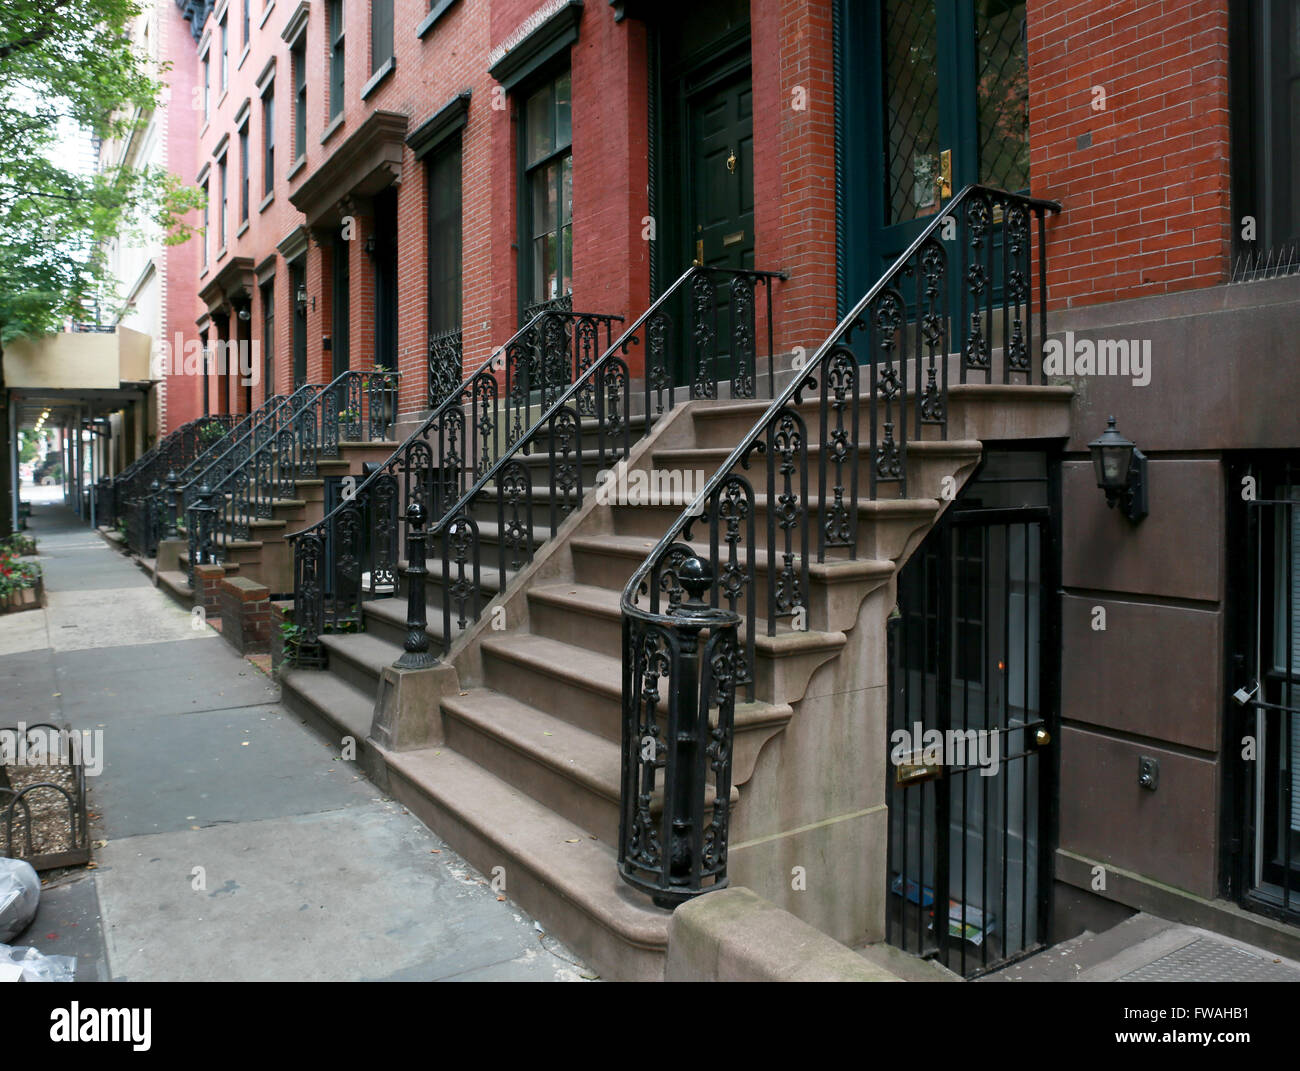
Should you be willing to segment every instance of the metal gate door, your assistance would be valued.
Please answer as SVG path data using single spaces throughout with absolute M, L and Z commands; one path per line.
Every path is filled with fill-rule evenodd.
M 1253 464 L 1243 469 L 1230 494 L 1240 488 L 1245 507 L 1247 560 L 1243 597 L 1242 635 L 1228 687 L 1233 692 L 1229 706 L 1235 711 L 1228 743 L 1229 754 L 1236 753 L 1239 768 L 1238 829 L 1229 833 L 1238 850 L 1238 886 L 1246 905 L 1291 922 L 1300 920 L 1300 585 L 1300 464 L 1293 459 L 1275 464 Z
M 938 960 L 969 978 L 1042 947 L 1048 932 L 1055 769 L 1056 587 L 1047 462 L 1042 453 L 993 454 L 899 575 L 898 605 L 890 626 L 889 808 L 887 939 L 904 950 Z

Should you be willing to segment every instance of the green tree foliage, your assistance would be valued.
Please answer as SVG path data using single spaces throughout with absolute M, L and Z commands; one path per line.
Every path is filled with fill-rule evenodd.
M 81 174 L 66 139 L 79 128 L 100 140 L 125 138 L 144 124 L 165 93 L 143 54 L 130 40 L 130 26 L 141 10 L 138 0 L 6 0 L 0 7 L 0 345 L 18 337 L 57 330 L 65 316 L 82 316 L 89 302 L 106 292 L 104 244 L 110 238 L 127 238 L 146 225 L 158 226 L 170 243 L 190 236 L 180 218 L 195 206 L 197 194 L 157 167 L 119 167 Z
M 158 228 L 168 244 L 186 240 L 190 232 L 182 218 L 199 204 L 199 194 L 159 168 L 123 166 L 97 170 L 81 167 L 74 142 L 81 131 L 101 140 L 127 138 L 146 124 L 152 112 L 164 103 L 166 90 L 145 54 L 131 40 L 131 27 L 143 9 L 137 0 L 4 0 L 0 5 L 0 350 L 13 339 L 58 331 L 66 317 L 83 318 L 92 302 L 103 301 L 117 281 L 109 279 L 104 248 L 110 239 L 128 239 L 148 228 Z M 14 492 L 9 464 L 0 464 L 0 538 L 9 531 Z M 8 397 L 0 370 L 0 447 L 9 442 Z

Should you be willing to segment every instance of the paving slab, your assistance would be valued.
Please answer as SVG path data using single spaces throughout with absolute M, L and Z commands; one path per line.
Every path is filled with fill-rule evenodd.
M 150 586 L 81 590 L 51 590 L 55 582 L 52 578 L 48 583 L 46 611 L 49 646 L 58 651 L 73 651 L 135 644 L 181 641 L 198 642 L 212 637 L 210 630 L 194 628 L 192 615 Z
M 108 981 L 110 977 L 106 946 L 102 935 L 100 909 L 93 872 L 63 880 L 56 884 L 42 888 L 38 909 L 32 924 L 12 944 L 34 947 L 48 955 L 74 956 L 76 960 L 75 981 Z
M 67 511 L 43 505 L 32 512 L 47 577 L 50 604 L 43 610 L 0 618 L 0 722 L 42 719 L 102 733 L 104 769 L 87 780 L 96 869 L 48 888 L 37 919 L 22 940 L 47 952 L 77 955 L 79 980 L 580 980 L 590 971 L 428 830 L 281 705 L 278 686 L 207 627 L 193 629 L 191 617 Z
M 44 613 L 38 609 L 0 615 L 0 656 L 48 649 L 49 641 Z
M 538 943 L 533 922 L 498 895 L 399 804 L 377 800 L 343 811 L 279 818 L 111 841 L 101 852 L 97 875 L 110 960 L 116 979 L 166 981 L 205 980 L 351 980 L 391 978 L 407 972 L 445 976 L 517 961 Z M 577 976 L 571 961 L 549 953 L 547 976 L 559 980 Z
M 266 705 L 199 713 L 163 714 L 110 721 L 104 731 L 104 772 L 88 781 L 93 809 L 102 816 L 97 824 L 101 838 L 115 839 L 146 834 L 181 831 L 227 823 L 339 809 L 371 801 L 378 793 L 356 768 L 318 738 L 305 732 L 300 722 L 277 705 Z
M 130 645 L 59 653 L 53 658 L 65 714 L 76 721 L 90 723 L 169 713 L 222 709 L 273 702 L 279 698 L 278 686 L 207 627 L 199 640 Z M 167 598 L 159 593 L 152 592 L 158 598 Z
M 9 727 L 21 720 L 29 724 L 42 721 L 58 721 L 61 715 L 60 692 L 50 652 L 45 649 L 14 654 L 0 655 L 0 728 Z

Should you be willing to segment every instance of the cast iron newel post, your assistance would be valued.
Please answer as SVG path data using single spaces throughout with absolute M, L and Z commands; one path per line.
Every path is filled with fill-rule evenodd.
M 407 506 L 406 517 L 409 527 L 407 537 L 407 552 L 408 564 L 405 572 L 408 591 L 407 634 L 404 645 L 404 652 L 394 664 L 397 668 L 410 669 L 428 668 L 437 664 L 437 658 L 429 650 L 429 637 L 427 633 L 425 579 L 427 572 L 425 565 L 426 555 L 426 535 L 423 529 L 425 521 L 425 508 L 417 501 Z
M 170 468 L 166 477 L 167 490 L 166 499 L 167 516 L 166 521 L 165 538 L 169 540 L 177 539 L 179 535 L 176 510 L 177 506 L 177 493 L 179 482 L 179 477 L 174 468 Z
M 159 532 L 159 524 L 160 494 L 162 486 L 155 476 L 150 482 L 147 488 L 145 503 L 145 541 L 144 552 L 146 557 L 152 552 L 156 552 L 156 544 Z
M 734 615 L 706 604 L 705 597 L 712 587 L 713 575 L 708 562 L 696 556 L 684 560 L 677 570 L 677 578 L 688 597 L 672 612 L 678 643 L 676 671 L 672 683 L 677 717 L 671 717 L 666 791 L 671 812 L 671 827 L 666 862 L 668 890 L 652 898 L 659 906 L 671 909 L 688 897 L 699 893 L 705 819 L 706 751 L 710 737 L 710 687 L 701 687 L 701 633 L 706 629 L 735 626 Z

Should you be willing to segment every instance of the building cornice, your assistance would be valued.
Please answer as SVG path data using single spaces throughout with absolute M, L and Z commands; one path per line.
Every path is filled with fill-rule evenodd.
M 416 160 L 424 158 L 466 125 L 472 90 L 465 89 L 455 96 L 412 132 L 406 139 L 406 145 L 413 150 Z
M 390 185 L 400 182 L 408 118 L 405 114 L 376 110 L 318 167 L 290 194 L 290 201 L 306 218 L 307 226 L 313 229 L 331 225 L 343 214 L 339 207 L 344 198 L 370 196 Z
M 281 37 L 291 49 L 295 47 L 301 35 L 305 33 L 310 14 L 310 4 L 307 0 L 303 0 L 289 17 L 281 33 Z
M 507 89 L 513 88 L 577 41 L 579 25 L 583 10 L 583 0 L 553 0 L 528 18 L 503 45 L 493 50 L 490 56 L 489 75 Z

